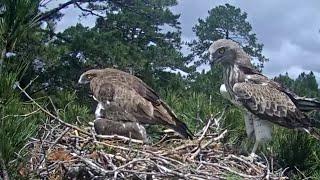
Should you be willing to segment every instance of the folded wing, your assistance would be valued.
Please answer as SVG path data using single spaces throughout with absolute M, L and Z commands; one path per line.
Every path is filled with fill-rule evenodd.
M 290 128 L 298 128 L 311 127 L 316 125 L 314 121 L 310 119 L 303 113 L 299 109 L 293 102 L 287 94 L 273 87 L 269 84 L 257 84 L 245 82 L 237 83 L 233 86 L 233 90 L 238 101 L 239 101 L 250 111 L 261 119 L 265 119 L 277 124 Z

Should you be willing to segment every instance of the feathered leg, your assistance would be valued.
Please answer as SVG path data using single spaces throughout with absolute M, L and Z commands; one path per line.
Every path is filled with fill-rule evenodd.
M 251 113 L 250 112 L 246 112 L 245 116 L 246 128 L 247 133 L 249 137 L 252 136 L 250 137 L 254 136 L 255 138 L 255 143 L 251 152 L 249 156 L 244 159 L 246 159 L 250 161 L 254 161 L 258 156 L 257 157 L 256 152 L 260 144 L 265 142 L 271 140 L 272 136 L 272 124 L 267 121 L 263 120 L 260 119 Z
M 245 111 L 244 114 L 245 125 L 247 136 L 250 138 L 254 138 L 254 127 L 253 120 L 252 115 L 253 117 L 252 113 L 251 113 L 247 111 Z
M 259 118 L 253 115 L 252 116 L 254 129 L 255 139 L 255 143 L 251 152 L 250 157 L 254 159 L 259 156 L 255 154 L 258 148 L 260 143 L 262 142 L 263 143 L 268 141 L 272 139 L 272 124 L 267 121 L 259 119 Z
M 252 160 L 256 158 L 258 156 L 255 154 L 257 149 L 258 149 L 260 141 L 258 141 L 256 140 L 252 150 L 249 157 L 253 159 Z
M 102 103 L 100 102 L 99 102 L 95 111 L 95 118 L 97 119 L 104 118 L 104 116 L 102 112 L 103 112 L 104 109 L 105 111 L 105 108 L 104 108 Z
M 146 130 L 144 126 L 138 123 L 136 123 L 137 128 L 138 127 L 141 138 L 144 142 L 145 143 L 149 143 L 149 140 L 147 136 Z

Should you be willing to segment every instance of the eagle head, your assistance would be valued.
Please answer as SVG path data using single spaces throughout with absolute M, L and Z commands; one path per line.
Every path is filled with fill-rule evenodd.
M 239 44 L 229 39 L 220 39 L 218 40 L 213 42 L 209 49 L 210 61 L 211 64 L 220 63 L 224 65 L 225 64 L 233 64 L 236 59 L 237 55 L 241 52 L 239 51 L 243 51 Z
M 101 74 L 101 71 L 103 70 L 95 69 L 91 69 L 93 70 L 89 70 L 83 73 L 80 77 L 78 81 L 79 84 L 85 84 L 90 83 L 91 80 L 96 77 L 100 74 Z

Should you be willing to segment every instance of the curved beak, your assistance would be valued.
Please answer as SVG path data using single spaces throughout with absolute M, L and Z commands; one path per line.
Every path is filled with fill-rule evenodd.
M 85 74 L 82 74 L 79 79 L 78 82 L 78 84 L 86 84 L 90 82 L 86 76 Z
M 210 65 L 212 65 L 213 66 L 221 61 L 221 54 L 217 53 L 219 52 L 213 52 L 215 53 L 211 54 L 210 59 Z
M 221 62 L 222 61 L 222 57 L 223 55 L 217 52 L 217 51 L 213 53 L 212 52 L 210 59 L 210 63 L 212 66 L 216 64 Z

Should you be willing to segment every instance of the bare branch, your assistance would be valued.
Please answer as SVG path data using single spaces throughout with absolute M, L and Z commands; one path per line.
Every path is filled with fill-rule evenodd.
M 82 133 L 83 133 L 90 136 L 91 134 L 79 128 L 78 127 L 71 124 L 65 122 L 45 109 L 40 105 L 31 97 L 29 95 L 25 90 L 20 87 L 19 83 L 15 83 L 16 87 L 20 89 L 26 96 L 30 100 L 37 106 L 42 110 L 40 111 L 42 111 L 51 117 L 57 120 L 61 123 L 73 129 L 75 129 L 81 132 Z
M 78 0 L 69 0 L 71 1 L 67 1 L 66 3 L 61 4 L 57 7 L 41 14 L 40 13 L 38 20 L 37 18 L 37 22 L 38 22 L 50 19 L 51 17 L 60 11 L 60 10 L 65 8 L 72 4 L 75 4 L 73 3 L 80 1 Z
M 81 10 L 95 16 L 99 17 L 104 18 L 104 16 L 98 14 L 91 10 L 81 7 L 82 6 L 78 4 L 80 3 L 75 3 L 76 6 Z

